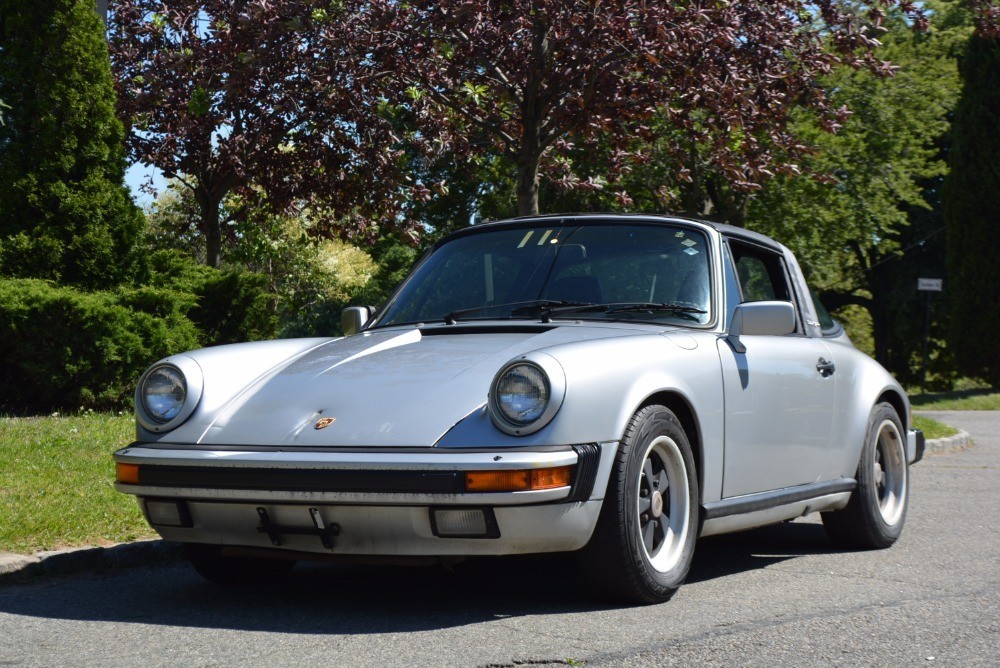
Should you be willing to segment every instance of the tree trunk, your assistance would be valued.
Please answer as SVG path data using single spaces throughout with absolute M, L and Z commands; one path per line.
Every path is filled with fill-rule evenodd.
M 534 215 L 539 214 L 539 201 L 538 197 L 539 183 L 538 169 L 539 165 L 539 156 L 523 155 L 523 151 L 518 161 L 517 170 L 517 207 L 519 216 Z
M 222 201 L 214 196 L 204 187 L 199 187 L 194 193 L 199 206 L 200 214 L 200 228 L 206 239 L 206 264 L 218 269 L 221 265 L 222 231 L 221 231 L 219 207 Z
M 518 215 L 537 215 L 539 211 L 538 191 L 539 187 L 539 168 L 542 152 L 542 130 L 543 104 L 540 98 L 541 82 L 549 53 L 548 34 L 549 28 L 541 22 L 536 22 L 534 28 L 532 58 L 533 66 L 529 73 L 521 106 L 522 124 L 523 128 L 517 160 L 517 197 Z

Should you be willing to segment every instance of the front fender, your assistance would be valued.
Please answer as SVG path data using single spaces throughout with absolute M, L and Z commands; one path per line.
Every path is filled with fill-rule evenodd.
M 648 334 L 619 338 L 573 343 L 543 349 L 562 366 L 566 376 L 566 391 L 562 407 L 549 425 L 535 433 L 522 437 L 506 435 L 493 425 L 484 405 L 456 425 L 438 441 L 437 447 L 536 447 L 620 441 L 633 414 L 653 397 L 667 393 L 679 396 L 692 407 L 701 439 L 701 471 L 704 501 L 721 499 L 723 443 L 723 394 L 718 355 L 713 335 L 685 335 L 675 340 L 671 334 Z
M 196 443 L 219 410 L 241 392 L 276 369 L 286 365 L 310 350 L 334 340 L 329 338 L 300 338 L 235 344 L 216 346 L 183 353 L 160 360 L 157 364 L 175 362 L 177 358 L 186 358 L 194 361 L 205 376 L 213 381 L 205 387 L 201 400 L 190 418 L 183 424 L 169 432 L 153 433 L 137 424 L 137 440 L 148 442 Z

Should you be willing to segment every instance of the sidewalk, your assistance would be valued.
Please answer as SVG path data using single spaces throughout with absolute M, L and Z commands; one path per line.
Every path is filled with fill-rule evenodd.
M 121 544 L 108 547 L 84 547 L 38 553 L 34 555 L 24 555 L 0 552 L 0 585 L 38 575 L 70 575 L 81 572 L 98 571 L 115 568 L 123 568 L 182 560 L 181 544 L 155 539 Z M 925 456 L 933 456 L 964 449 L 973 444 L 967 432 L 962 431 L 950 437 L 926 441 Z

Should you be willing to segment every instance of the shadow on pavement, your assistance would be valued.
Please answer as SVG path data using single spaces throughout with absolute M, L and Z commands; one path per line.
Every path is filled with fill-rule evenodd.
M 597 600 L 580 574 L 572 555 L 544 555 L 539 556 L 475 559 L 450 569 L 441 567 L 357 566 L 322 564 L 299 564 L 286 580 L 261 586 L 218 586 L 205 582 L 185 564 L 138 568 L 65 578 L 52 578 L 0 588 L 0 612 L 42 618 L 135 623 L 198 628 L 215 628 L 302 634 L 348 634 L 401 633 L 456 627 L 510 617 L 596 611 L 620 607 Z M 811 554 L 829 553 L 833 549 L 818 524 L 791 523 L 699 541 L 689 582 L 698 582 L 763 568 L 775 563 Z

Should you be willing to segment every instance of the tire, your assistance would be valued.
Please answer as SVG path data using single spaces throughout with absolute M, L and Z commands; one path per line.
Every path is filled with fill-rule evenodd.
M 583 567 L 598 590 L 616 599 L 645 604 L 665 602 L 675 593 L 687 576 L 692 560 L 699 524 L 698 519 L 699 495 L 696 469 L 689 441 L 675 414 L 663 406 L 653 405 L 639 410 L 630 421 L 616 455 L 602 507 L 594 534 L 582 553 Z
M 183 547 L 186 556 L 195 570 L 205 579 L 218 584 L 259 584 L 280 579 L 289 573 L 295 565 L 295 560 L 270 559 L 227 556 L 222 554 L 222 547 L 215 545 L 185 543 Z
M 905 520 L 909 496 L 909 480 L 905 438 L 901 421 L 895 409 L 889 403 L 878 403 L 872 411 L 856 475 L 857 485 L 845 509 L 822 513 L 822 519 L 829 538 L 837 547 L 847 549 L 881 549 L 891 546 L 900 536 Z

